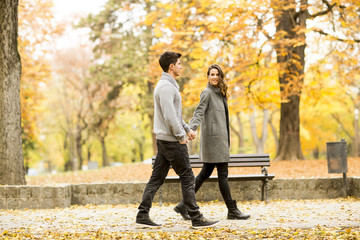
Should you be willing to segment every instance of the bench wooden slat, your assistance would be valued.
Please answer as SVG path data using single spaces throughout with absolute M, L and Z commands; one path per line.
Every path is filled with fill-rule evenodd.
M 230 164 L 229 162 L 229 167 L 259 167 L 261 166 L 265 167 L 269 167 L 270 165 L 270 163 L 261 163 L 263 164 L 255 163 L 232 163 Z M 203 164 L 202 162 L 198 162 L 196 163 L 191 163 L 191 167 L 194 168 L 202 168 Z
M 270 160 L 258 159 L 236 159 L 230 158 L 229 165 L 229 167 L 266 167 L 270 166 Z M 190 159 L 191 167 L 194 168 L 200 168 L 203 166 L 203 162 L 201 160 L 197 159 Z M 154 164 L 155 160 L 155 159 L 156 158 L 152 159 L 152 164 Z
M 269 154 L 265 153 L 261 154 L 231 154 L 231 157 L 235 157 L 248 158 L 253 158 L 264 157 L 269 158 Z
M 270 159 L 269 154 L 232 154 L 231 153 L 230 158 L 235 159 L 239 158 L 240 159 Z M 199 159 L 199 155 L 189 155 L 190 160 L 195 159 Z M 153 156 L 152 159 L 154 160 L 156 156 Z
M 263 158 L 243 158 L 237 157 L 235 158 L 231 156 L 230 158 L 230 162 L 255 162 L 259 161 L 260 162 L 269 162 L 270 160 L 271 159 Z
M 267 166 L 266 167 L 270 166 L 270 163 L 266 163 L 262 162 L 261 163 L 257 162 L 255 163 L 229 163 L 229 167 L 257 167 L 261 166 L 263 167 Z
M 231 154 L 230 156 L 233 158 L 260 158 L 258 157 L 263 158 L 269 158 L 269 154 Z M 192 159 L 192 158 L 197 159 L 199 158 L 199 155 L 189 155 L 189 158 Z
M 228 178 L 229 181 L 234 180 L 242 181 L 261 180 L 267 179 L 272 180 L 275 176 L 272 174 L 270 174 L 266 176 L 264 175 L 229 175 Z M 177 176 L 167 176 L 165 180 L 165 182 L 179 182 L 179 177 Z M 216 180 L 219 178 L 216 176 L 210 176 L 210 178 L 209 179 L 218 181 Z
M 246 162 L 253 163 L 258 163 L 256 162 L 263 163 L 269 163 L 270 161 L 271 160 L 261 159 L 236 159 L 230 158 L 229 163 L 248 163 Z M 201 162 L 201 163 L 204 161 L 197 159 L 190 159 L 190 163 L 197 163 Z

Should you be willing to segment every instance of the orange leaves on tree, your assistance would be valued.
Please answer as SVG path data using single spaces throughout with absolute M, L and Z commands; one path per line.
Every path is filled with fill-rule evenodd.
M 27 163 L 30 159 L 28 155 L 30 149 L 34 149 L 36 145 L 41 143 L 38 140 L 40 134 L 38 126 L 42 109 L 40 106 L 43 99 L 41 91 L 41 85 L 47 83 L 51 76 L 50 67 L 45 57 L 49 50 L 49 46 L 52 36 L 62 31 L 61 27 L 54 26 L 52 20 L 53 16 L 51 10 L 53 4 L 51 0 L 25 0 L 20 3 L 18 8 L 19 16 L 18 24 L 19 28 L 18 43 L 19 53 L 21 57 L 22 67 L 22 71 L 20 87 L 21 111 L 24 153 L 24 158 Z

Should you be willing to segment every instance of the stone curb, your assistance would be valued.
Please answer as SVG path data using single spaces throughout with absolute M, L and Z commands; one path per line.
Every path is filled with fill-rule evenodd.
M 0 186 L 0 209 L 39 209 L 62 208 L 70 207 L 71 205 L 102 204 L 119 204 L 140 203 L 146 183 L 99 183 L 97 184 L 67 184 L 56 186 Z M 269 194 L 268 199 L 329 199 L 342 197 L 346 197 L 343 178 L 315 178 L 313 179 L 275 179 L 268 182 Z M 261 200 L 261 181 L 230 181 L 230 186 L 233 198 L 242 201 Z M 217 181 L 206 181 L 196 196 L 198 201 L 205 201 L 222 200 Z M 161 188 L 163 202 L 176 203 L 181 199 L 181 188 L 180 183 L 165 183 Z M 360 198 L 360 177 L 352 177 L 347 179 L 348 189 L 349 196 Z M 159 192 L 155 197 L 154 201 L 159 202 Z

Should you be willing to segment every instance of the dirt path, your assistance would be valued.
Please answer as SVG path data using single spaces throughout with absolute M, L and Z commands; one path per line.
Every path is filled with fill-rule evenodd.
M 240 209 L 247 213 L 251 214 L 251 219 L 243 221 L 226 220 L 227 210 L 223 202 L 217 202 L 199 203 L 202 212 L 206 218 L 222 221 L 214 228 L 220 231 L 224 230 L 229 231 L 276 229 L 278 228 L 287 229 L 304 229 L 324 227 L 327 228 L 360 228 L 360 199 L 352 198 L 347 199 L 307 200 L 285 200 L 271 201 L 267 204 L 259 201 L 243 202 L 238 204 Z M 148 230 L 140 229 L 135 226 L 134 222 L 137 211 L 137 205 L 130 204 L 128 205 L 101 205 L 73 206 L 69 208 L 61 209 L 35 210 L 0 210 L 0 238 L 8 233 L 12 233 L 26 231 L 37 236 L 42 236 L 47 233 L 54 232 L 61 234 L 100 232 L 116 233 L 121 232 L 129 234 L 150 231 Z M 173 210 L 174 204 L 166 204 L 161 206 L 154 204 L 150 214 L 153 220 L 164 225 L 155 231 L 172 232 L 193 231 L 190 221 L 185 221 L 177 214 Z

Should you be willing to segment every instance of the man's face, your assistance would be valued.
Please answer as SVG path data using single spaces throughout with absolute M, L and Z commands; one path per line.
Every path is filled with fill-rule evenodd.
M 170 65 L 170 69 L 173 73 L 175 77 L 180 76 L 180 75 L 182 68 L 181 62 L 180 59 L 177 59 L 177 61 L 175 65 L 173 64 Z

